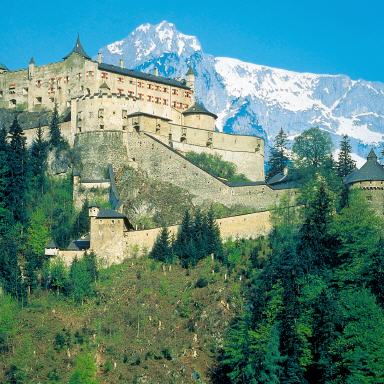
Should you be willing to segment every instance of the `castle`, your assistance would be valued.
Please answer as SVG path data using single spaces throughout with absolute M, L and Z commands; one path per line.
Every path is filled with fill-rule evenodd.
M 60 62 L 39 66 L 31 59 L 27 69 L 11 71 L 4 65 L 0 63 L 0 108 L 15 108 L 36 111 L 53 108 L 56 102 L 60 113 L 70 108 L 71 122 L 62 127 L 62 131 L 70 143 L 74 144 L 76 135 L 80 133 L 114 131 L 129 132 L 133 129 L 148 132 L 172 148 L 182 152 L 192 151 L 197 152 L 217 153 L 225 160 L 235 163 L 239 171 L 253 181 L 264 181 L 264 141 L 259 137 L 223 134 L 215 130 L 216 115 L 210 112 L 200 103 L 195 101 L 194 88 L 195 76 L 190 69 L 183 80 L 175 80 L 158 76 L 156 70 L 152 75 L 125 68 L 122 59 L 119 66 L 104 64 L 100 53 L 96 62 L 87 55 L 78 37 L 75 46 Z
M 223 238 L 235 237 L 246 238 L 256 237 L 268 233 L 271 227 L 270 210 L 278 204 L 283 194 L 288 194 L 292 202 L 295 198 L 296 190 L 286 179 L 285 175 L 278 175 L 266 183 L 264 173 L 264 140 L 258 137 L 226 134 L 216 130 L 215 123 L 217 116 L 208 110 L 196 99 L 194 91 L 195 76 L 190 68 L 184 78 L 176 80 L 162 77 L 155 71 L 151 74 L 125 68 L 123 61 L 118 67 L 103 63 L 101 55 L 95 61 L 88 56 L 78 38 L 72 50 L 60 62 L 38 66 L 32 58 L 27 69 L 12 71 L 0 64 L 0 108 L 14 109 L 31 111 L 50 110 L 57 104 L 60 113 L 66 112 L 70 118 L 61 124 L 61 133 L 79 153 L 81 166 L 73 173 L 75 201 L 89 190 L 106 190 L 113 209 L 101 209 L 92 205 L 89 211 L 91 226 L 89 237 L 75 241 L 65 250 L 57 250 L 53 244 L 47 248 L 47 254 L 60 254 L 68 263 L 89 248 L 108 264 L 145 253 L 155 241 L 159 228 L 136 230 L 124 212 L 124 203 L 120 203 L 115 181 L 116 173 L 125 166 L 145 172 L 151 180 L 168 183 L 191 193 L 194 205 L 219 203 L 227 207 L 243 206 L 254 213 L 222 218 L 218 220 Z M 191 162 L 183 155 L 187 152 L 217 154 L 236 165 L 238 172 L 243 174 L 251 181 L 241 184 L 233 184 L 211 175 Z M 36 127 L 25 131 L 29 142 L 36 136 Z M 168 228 L 174 233 L 177 229 L 177 224 Z M 42 127 L 46 134 L 48 127 Z

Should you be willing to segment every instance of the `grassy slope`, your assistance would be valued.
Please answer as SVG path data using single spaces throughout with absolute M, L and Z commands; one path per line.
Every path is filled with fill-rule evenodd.
M 224 281 L 224 269 L 213 275 L 211 261 L 207 258 L 187 275 L 185 270 L 173 264 L 171 271 L 163 272 L 160 264 L 147 259 L 141 259 L 115 266 L 103 271 L 97 284 L 98 296 L 81 306 L 75 306 L 71 301 L 53 293 L 42 292 L 31 297 L 29 306 L 20 311 L 18 322 L 18 331 L 13 343 L 14 351 L 0 357 L 0 383 L 3 369 L 13 363 L 27 372 L 27 383 L 66 382 L 73 369 L 74 358 L 81 350 L 90 349 L 94 355 L 98 365 L 99 383 L 187 383 L 206 382 L 209 369 L 214 363 L 215 352 L 219 345 L 229 321 L 242 303 L 238 280 L 229 279 Z M 59 351 L 54 348 L 55 335 L 65 329 L 70 333 L 70 346 Z M 199 277 L 206 277 L 211 283 L 202 289 L 194 286 Z M 200 374 L 202 381 L 192 379 L 194 370 Z M 59 381 L 50 381 L 54 372 L 58 373 Z M 83 343 L 77 341 L 82 337 Z

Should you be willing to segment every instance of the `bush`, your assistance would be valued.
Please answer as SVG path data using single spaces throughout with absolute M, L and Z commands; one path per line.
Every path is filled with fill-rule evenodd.
M 209 282 L 208 281 L 205 277 L 201 277 L 196 281 L 195 286 L 195 288 L 203 288 L 207 286 L 208 286 Z

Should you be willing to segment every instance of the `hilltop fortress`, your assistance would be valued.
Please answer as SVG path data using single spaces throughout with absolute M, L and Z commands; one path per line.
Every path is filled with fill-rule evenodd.
M 0 108 L 34 111 L 52 110 L 56 103 L 60 113 L 66 113 L 69 118 L 61 124 L 62 134 L 79 153 L 81 166 L 74 172 L 74 196 L 75 202 L 85 190 L 107 190 L 114 210 L 100 215 L 94 206 L 90 211 L 91 221 L 90 248 L 111 261 L 131 256 L 132 245 L 149 249 L 156 236 L 157 230 L 135 231 L 124 214 L 124 202 L 120 202 L 115 181 L 115 174 L 125 166 L 145 172 L 151 180 L 169 183 L 186 191 L 193 196 L 193 204 L 197 206 L 203 203 L 218 203 L 227 207 L 242 206 L 256 213 L 220 220 L 220 226 L 226 237 L 256 237 L 269 229 L 269 209 L 277 204 L 283 193 L 296 193 L 289 184 L 284 182 L 284 174 L 267 184 L 264 175 L 264 140 L 258 137 L 226 134 L 215 130 L 216 116 L 195 99 L 194 88 L 195 78 L 192 69 L 187 72 L 184 79 L 175 80 L 162 77 L 156 72 L 149 74 L 125 68 L 123 62 L 116 66 L 103 63 L 101 54 L 95 62 L 87 55 L 78 38 L 72 51 L 60 62 L 38 66 L 32 58 L 27 69 L 12 71 L 0 63 Z M 219 154 L 223 160 L 233 162 L 237 167 L 238 172 L 243 174 L 251 181 L 240 185 L 234 185 L 213 176 L 188 161 L 182 154 L 190 151 L 200 153 Z M 36 134 L 36 128 L 25 130 L 29 142 Z M 83 250 L 74 248 L 75 253 Z

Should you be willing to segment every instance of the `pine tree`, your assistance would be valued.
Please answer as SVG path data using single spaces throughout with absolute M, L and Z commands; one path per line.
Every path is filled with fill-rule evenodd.
M 180 258 L 181 264 L 187 266 L 189 261 L 188 248 L 190 248 L 190 244 L 192 240 L 192 236 L 193 226 L 190 214 L 188 210 L 184 214 L 180 228 L 177 234 L 176 240 L 173 246 L 173 250 L 176 255 Z
M 22 129 L 18 122 L 17 118 L 16 116 L 10 128 L 10 141 L 8 162 L 11 173 L 10 181 L 8 189 L 9 191 L 9 208 L 13 213 L 15 220 L 22 223 L 25 223 L 26 213 L 25 214 L 26 207 L 25 200 L 26 202 L 27 176 L 27 153 L 25 145 L 27 143 Z
M 313 186 L 313 194 L 310 199 L 304 212 L 305 219 L 299 233 L 300 237 L 297 251 L 299 256 L 302 260 L 302 265 L 308 272 L 316 267 L 323 267 L 329 264 L 332 260 L 331 252 L 332 248 L 333 240 L 329 233 L 330 229 L 332 206 L 331 198 L 324 179 L 320 176 Z
M 91 274 L 88 263 L 83 259 L 79 260 L 75 258 L 72 263 L 70 269 L 69 278 L 70 276 L 70 293 L 76 303 L 80 303 L 83 304 L 85 298 L 92 296 L 94 292 L 92 285 L 94 278 Z
M 283 172 L 288 163 L 288 157 L 286 156 L 287 150 L 287 136 L 281 127 L 281 129 L 274 140 L 274 145 L 271 149 L 270 158 L 268 162 L 269 168 L 267 177 L 268 179 L 275 175 Z
M 87 270 L 93 281 L 96 282 L 98 278 L 98 274 L 97 259 L 96 254 L 92 251 L 89 253 L 85 253 L 84 258 L 83 258 L 86 265 Z
M 73 237 L 78 237 L 84 235 L 88 233 L 90 229 L 90 223 L 88 209 L 89 209 L 89 205 L 88 200 L 85 200 L 82 206 L 82 208 L 78 215 L 74 224 L 73 233 Z
M 60 147 L 63 142 L 63 140 L 59 124 L 59 119 L 58 108 L 57 104 L 55 104 L 49 128 L 49 136 L 50 140 L 49 142 L 51 146 L 51 147 L 56 148 Z
M 48 149 L 47 142 L 43 138 L 43 132 L 40 124 L 37 131 L 36 137 L 33 141 L 30 151 L 30 157 L 29 161 L 32 179 L 35 181 L 36 188 L 39 193 L 44 193 L 45 175 L 47 164 L 47 159 Z
M 221 238 L 220 231 L 219 227 L 214 217 L 214 212 L 212 208 L 210 208 L 205 217 L 206 229 L 205 228 L 206 236 L 205 234 L 207 244 L 206 245 L 207 255 L 214 254 L 215 258 L 219 260 L 224 261 L 224 255 L 223 246 Z
M 9 146 L 7 142 L 7 132 L 3 126 L 0 130 L 0 207 L 4 208 L 8 206 L 8 199 L 10 176 L 10 170 L 8 160 Z
M 352 159 L 351 154 L 352 149 L 347 135 L 343 135 L 342 140 L 340 144 L 340 151 L 338 157 L 337 167 L 338 173 L 340 177 L 344 177 L 351 173 L 356 167 L 356 162 Z
M 160 232 L 157 238 L 151 251 L 149 256 L 154 259 L 165 263 L 169 263 L 172 262 L 172 248 L 170 244 L 169 236 L 169 232 L 167 228 L 163 227 Z
M 207 256 L 207 231 L 206 221 L 200 209 L 197 209 L 195 213 L 193 225 L 192 230 L 192 237 L 194 244 L 196 252 L 196 259 L 192 262 L 195 264 L 200 260 Z

